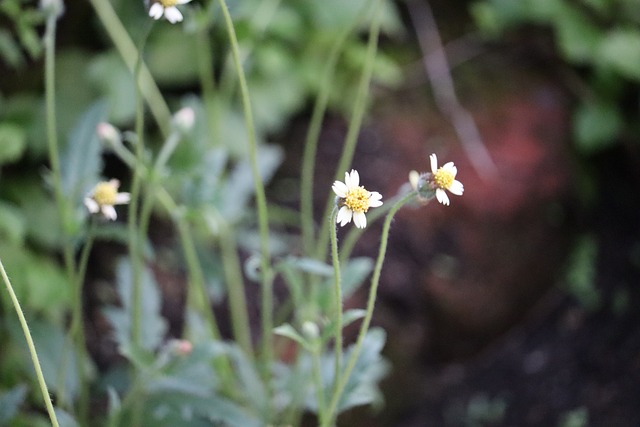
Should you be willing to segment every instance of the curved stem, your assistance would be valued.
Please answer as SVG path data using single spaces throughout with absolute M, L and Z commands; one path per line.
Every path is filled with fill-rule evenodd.
M 346 386 L 361 352 L 363 342 L 370 325 L 377 296 L 377 292 L 381 271 L 385 258 L 391 221 L 398 210 L 416 196 L 416 192 L 411 192 L 398 201 L 390 210 L 385 219 L 383 227 L 379 251 L 372 277 L 371 282 L 365 317 L 362 322 L 356 342 L 340 380 L 333 394 L 328 410 L 328 415 L 322 427 L 330 427 L 337 414 L 338 407 L 341 396 Z
M 332 79 L 339 56 L 343 46 L 348 37 L 353 31 L 359 19 L 357 19 L 339 35 L 328 57 L 319 93 L 315 103 L 305 141 L 302 164 L 300 191 L 300 222 L 302 229 L 302 238 L 304 251 L 306 256 L 312 256 L 314 236 L 313 201 L 313 181 L 318 142 L 322 123 L 327 107 L 331 89 Z
M 369 90 L 378 43 L 378 39 L 381 21 L 380 16 L 380 0 L 377 0 L 374 6 L 374 16 L 371 23 L 366 58 L 354 104 L 352 116 L 350 120 L 344 147 L 336 170 L 335 179 L 340 179 L 343 174 L 351 163 L 354 155 L 357 139 L 362 123 L 366 106 L 366 102 Z M 317 259 L 324 260 L 326 257 L 329 235 L 328 230 L 329 224 L 324 222 L 320 231 L 316 248 Z M 323 217 L 329 217 L 333 204 L 333 196 L 331 196 L 327 202 Z
M 46 406 L 49 417 L 53 426 L 55 427 L 59 427 L 58 422 L 44 377 L 34 343 L 25 317 L 6 272 L 2 262 L 0 259 L 0 273 L 11 298 L 15 310 L 22 328 L 36 373 L 42 396 Z
M 340 261 L 338 253 L 337 234 L 337 220 L 338 206 L 335 206 L 330 219 L 331 223 L 331 249 L 332 261 L 334 272 L 334 318 L 335 324 L 334 347 L 334 393 L 336 393 L 340 376 L 342 361 L 343 333 L 342 306 L 342 287 L 341 280 Z
M 264 381 L 269 383 L 270 369 L 273 358 L 273 274 L 270 264 L 268 214 L 265 191 L 258 166 L 257 157 L 257 144 L 248 88 L 240 57 L 240 52 L 234 26 L 225 0 L 218 0 L 224 17 L 240 87 L 244 114 L 248 135 L 250 161 L 253 175 L 258 215 L 261 255 L 261 285 L 262 289 L 261 308 L 262 340 L 262 372 Z
M 127 66 L 132 72 L 138 65 L 140 69 L 139 75 L 141 92 L 145 97 L 150 110 L 164 136 L 169 135 L 170 131 L 171 113 L 159 89 L 148 68 L 144 64 L 136 65 L 140 55 L 135 45 L 113 8 L 110 1 L 106 0 L 89 0 L 97 15 Z

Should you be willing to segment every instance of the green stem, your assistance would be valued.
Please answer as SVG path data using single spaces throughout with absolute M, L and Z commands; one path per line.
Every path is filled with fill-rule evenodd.
M 315 103 L 305 141 L 301 172 L 300 213 L 300 222 L 302 229 L 303 248 L 306 256 L 312 256 L 314 236 L 313 199 L 313 181 L 318 142 L 323 120 L 327 107 L 333 81 L 336 65 L 344 44 L 348 37 L 360 21 L 363 14 L 359 14 L 357 19 L 340 33 L 329 54 L 323 75 L 318 96 Z M 364 5 L 368 7 L 369 1 Z
M 139 54 L 133 70 L 133 75 L 136 91 L 136 108 L 135 131 L 136 139 L 134 172 L 131 187 L 128 214 L 128 225 L 129 247 L 132 272 L 132 325 L 131 338 L 134 346 L 139 347 L 141 340 L 141 292 L 142 273 L 144 261 L 144 240 L 147 231 L 140 229 L 139 224 L 140 219 L 138 210 L 143 174 L 145 146 L 144 125 L 144 107 L 140 77 L 140 72 L 143 66 L 142 53 L 153 24 L 153 20 L 143 32 L 140 43 Z M 145 199 L 149 202 L 151 195 Z
M 54 13 L 47 17 L 44 37 L 45 55 L 45 85 L 46 121 L 48 151 L 51 168 L 54 196 L 61 220 L 63 239 L 62 251 L 66 275 L 73 285 L 79 286 L 75 270 L 75 263 L 72 244 L 69 238 L 73 228 L 73 221 L 70 216 L 71 212 L 68 199 L 64 196 L 56 126 L 57 120 L 56 116 L 55 67 L 55 48 L 57 17 Z M 70 331 L 73 341 L 81 352 L 85 347 L 84 333 L 76 334 Z M 64 377 L 60 377 L 58 390 L 63 405 L 66 405 L 65 388 L 65 382 Z M 65 349 L 62 355 L 62 372 L 66 370 L 68 353 Z M 72 308 L 74 314 L 81 310 L 81 301 L 76 299 Z M 86 382 L 83 371 L 79 375 L 81 386 Z
M 27 322 L 10 281 L 8 277 L 3 264 L 0 259 L 0 274 L 1 274 L 7 290 L 9 293 L 15 310 L 22 328 L 36 373 L 42 396 L 51 422 L 54 427 L 59 427 L 58 422 L 44 377 L 36 350 Z
M 341 376 L 338 385 L 335 389 L 328 410 L 328 414 L 322 427 L 330 427 L 337 415 L 338 406 L 342 395 L 361 352 L 363 342 L 370 325 L 374 310 L 381 271 L 385 258 L 391 221 L 399 209 L 414 198 L 417 193 L 411 192 L 398 201 L 389 211 L 385 219 L 383 226 L 380 246 L 372 277 L 371 282 L 365 317 L 363 319 L 355 345 L 351 353 L 344 371 Z
M 249 93 L 240 57 L 240 52 L 234 26 L 225 0 L 218 0 L 224 17 L 231 46 L 235 66 L 238 77 L 242 100 L 244 116 L 248 134 L 250 163 L 252 168 L 257 205 L 261 255 L 261 285 L 262 289 L 261 308 L 262 338 L 262 370 L 263 378 L 267 384 L 270 374 L 270 369 L 273 358 L 273 274 L 270 264 L 268 213 L 264 186 L 261 178 L 257 160 L 257 144 Z
M 90 0 L 91 3 L 112 41 L 129 69 L 133 72 L 139 59 L 139 52 L 113 8 L 110 1 L 106 0 Z M 154 79 L 146 65 L 140 64 L 139 81 L 140 89 L 146 100 L 150 110 L 164 136 L 169 135 L 170 131 L 171 115 L 170 111 Z
M 208 28 L 201 28 L 196 35 L 196 46 L 198 53 L 198 68 L 201 91 L 207 117 L 207 124 L 209 131 L 209 138 L 214 146 L 221 144 L 219 120 L 219 116 L 216 111 L 216 105 L 215 101 L 216 97 L 215 88 L 212 49 L 213 51 L 209 37 Z
M 346 263 L 349 259 L 355 245 L 364 232 L 366 230 L 355 227 L 351 227 L 345 238 L 343 240 L 340 249 L 340 262 Z M 388 200 L 386 200 L 382 206 L 367 213 L 367 221 L 368 225 L 372 224 L 376 221 L 384 216 L 391 208 L 404 194 L 399 194 Z
M 219 241 L 221 251 L 223 267 L 227 285 L 231 323 L 235 340 L 249 358 L 253 358 L 253 348 L 251 340 L 251 333 L 241 265 L 233 232 L 232 225 L 222 223 Z
M 320 424 L 323 424 L 326 416 L 326 407 L 324 387 L 322 382 L 321 369 L 320 353 L 319 349 L 314 349 L 312 356 L 312 370 L 313 380 L 315 384 L 316 392 L 316 396 L 318 407 L 317 413 L 319 420 Z
M 338 382 L 340 377 L 342 362 L 343 332 L 343 326 L 342 313 L 343 309 L 342 302 L 342 289 L 340 265 L 340 261 L 338 252 L 337 235 L 337 224 L 336 220 L 338 212 L 338 206 L 335 206 L 330 219 L 331 225 L 331 247 L 332 261 L 334 272 L 334 318 L 335 322 L 334 349 L 334 394 L 337 392 Z
M 377 0 L 374 6 L 374 16 L 371 23 L 366 58 L 353 107 L 353 111 L 345 141 L 345 144 L 336 171 L 335 180 L 342 179 L 341 178 L 352 161 L 367 102 L 369 90 L 378 43 L 378 39 L 381 21 L 380 16 L 380 0 Z M 328 230 L 329 224 L 325 221 L 320 231 L 316 248 L 316 255 L 319 260 L 325 260 L 330 236 Z M 329 217 L 333 204 L 333 196 L 331 196 L 327 202 L 323 216 L 324 218 Z

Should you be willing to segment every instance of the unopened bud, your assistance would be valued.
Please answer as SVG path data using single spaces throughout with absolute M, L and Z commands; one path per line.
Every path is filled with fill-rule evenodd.
M 48 15 L 52 15 L 57 18 L 63 14 L 64 10 L 64 4 L 62 0 L 40 0 L 40 9 Z
M 186 133 L 190 131 L 193 127 L 195 120 L 195 113 L 192 107 L 185 107 L 176 112 L 173 118 L 175 124 L 180 131 Z
M 302 325 L 301 329 L 302 329 L 303 334 L 308 338 L 314 340 L 318 338 L 319 336 L 319 330 L 318 326 L 314 323 L 310 321 L 305 321 Z
M 96 128 L 96 132 L 101 141 L 109 145 L 113 146 L 122 143 L 122 136 L 119 130 L 112 125 L 106 122 L 100 122 Z

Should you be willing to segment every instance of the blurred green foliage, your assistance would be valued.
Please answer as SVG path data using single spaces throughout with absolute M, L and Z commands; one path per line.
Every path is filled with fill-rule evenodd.
M 575 90 L 580 101 L 574 112 L 573 129 L 577 148 L 584 154 L 592 154 L 623 141 L 629 141 L 640 129 L 637 119 L 638 106 L 628 103 L 629 89 L 640 87 L 640 10 L 637 0 L 483 0 L 473 4 L 471 11 L 478 25 L 488 37 L 497 38 L 512 30 L 528 25 L 550 28 L 553 32 L 557 54 L 566 64 L 576 70 L 574 77 L 577 81 L 570 84 Z
M 47 143 L 41 73 L 43 13 L 29 0 L 1 0 L 0 19 L 10 25 L 0 27 L 0 58 L 12 78 L 0 83 L 0 253 L 20 301 L 27 314 L 49 389 L 62 404 L 82 398 L 79 378 L 87 375 L 95 387 L 93 399 L 108 402 L 108 409 L 94 420 L 98 425 L 109 419 L 127 420 L 134 412 L 125 396 L 134 380 L 139 380 L 134 391 L 146 397 L 142 425 L 193 426 L 209 425 L 260 426 L 274 389 L 279 410 L 286 411 L 290 405 L 314 411 L 310 356 L 301 357 L 295 366 L 277 364 L 271 385 L 263 383 L 252 360 L 237 347 L 203 336 L 190 355 L 182 357 L 166 341 L 167 325 L 161 314 L 161 295 L 152 273 L 145 270 L 142 280 L 143 348 L 131 346 L 131 267 L 126 259 L 115 262 L 115 286 L 119 305 L 102 307 L 120 354 L 142 375 L 138 378 L 119 362 L 99 373 L 88 356 L 72 350 L 67 331 L 74 287 L 59 258 L 69 240 L 77 257 L 85 241 L 89 224 L 83 198 L 105 174 L 105 159 L 114 153 L 96 137 L 96 124 L 107 120 L 123 129 L 132 129 L 136 111 L 136 91 L 132 74 L 88 5 L 68 2 L 57 27 L 67 35 L 56 49 L 56 128 L 60 151 L 62 189 L 74 212 L 63 222 L 52 194 L 52 175 Z M 225 296 L 222 255 L 212 250 L 223 231 L 237 229 L 238 246 L 250 254 L 258 248 L 253 205 L 254 188 L 247 153 L 247 134 L 226 32 L 217 2 L 195 1 L 183 9 L 186 21 L 177 27 L 162 21 L 154 23 L 142 55 L 172 111 L 188 105 L 196 111 L 196 124 L 161 171 L 157 182 L 181 208 L 174 212 L 156 212 L 165 220 L 182 217 L 191 227 L 210 294 L 218 300 Z M 366 41 L 359 37 L 368 30 L 371 20 L 367 0 L 281 2 L 277 0 L 236 0 L 228 2 L 238 37 L 256 124 L 259 174 L 268 183 L 283 159 L 282 148 L 267 142 L 318 96 L 327 57 L 345 31 L 352 30 L 342 46 L 340 59 L 329 89 L 329 109 L 347 117 L 366 58 Z M 43 415 L 34 410 L 42 400 L 26 384 L 34 381 L 32 366 L 11 305 L 2 291 L 0 318 L 0 425 L 33 426 L 48 425 Z M 381 400 L 377 384 L 388 368 L 380 355 L 386 336 L 375 328 L 366 335 L 361 354 L 339 405 L 340 410 Z M 110 2 L 132 39 L 137 43 L 152 24 L 142 1 L 114 0 Z M 326 273 L 309 271 L 310 260 L 286 258 L 282 263 L 292 295 L 303 287 L 304 277 L 312 273 L 327 281 Z M 344 267 L 344 291 L 347 296 L 363 283 L 373 267 L 369 259 L 354 259 Z M 374 63 L 374 84 L 392 85 L 400 81 L 400 70 L 388 54 L 381 50 Z M 238 396 L 222 396 L 214 366 L 222 354 L 233 362 Z M 381 30 L 387 38 L 400 36 L 402 27 L 391 1 L 383 1 Z M 122 224 L 99 224 L 98 240 L 126 242 L 126 230 Z M 148 148 L 144 159 L 153 159 L 164 143 L 156 124 L 147 119 Z M 272 234 L 273 255 L 280 258 L 292 238 L 283 228 Z M 334 363 L 328 356 L 321 363 L 329 396 Z M 74 417 L 59 409 L 60 425 L 75 426 Z M 319 296 L 325 310 L 331 303 L 328 288 Z M 345 312 L 346 322 L 363 317 L 361 311 Z M 197 335 L 199 318 L 188 313 L 190 325 Z M 324 341 L 329 340 L 332 324 L 322 325 Z M 149 259 L 157 261 L 151 242 L 146 241 Z M 184 268 L 182 258 L 171 267 Z M 332 271 L 323 264 L 321 271 Z

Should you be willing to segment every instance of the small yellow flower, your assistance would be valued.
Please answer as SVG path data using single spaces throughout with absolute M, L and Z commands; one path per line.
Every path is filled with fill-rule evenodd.
M 176 6 L 188 3 L 192 0 L 156 0 L 151 6 L 149 10 L 149 16 L 157 20 L 164 16 L 169 22 L 173 24 L 179 22 L 183 20 L 183 16 Z
M 104 217 L 110 220 L 114 220 L 117 218 L 117 214 L 114 205 L 127 204 L 130 199 L 130 193 L 119 193 L 118 190 L 120 184 L 118 180 L 112 178 L 112 180 L 98 183 L 90 193 L 84 198 L 84 203 L 90 213 L 94 214 L 100 212 L 101 212 Z
M 345 182 L 335 181 L 332 188 L 336 195 L 341 198 L 341 207 L 338 213 L 336 222 L 343 226 L 353 220 L 357 228 L 365 228 L 367 224 L 365 213 L 372 207 L 380 207 L 383 203 L 381 200 L 382 196 L 379 192 L 368 192 L 363 186 L 359 186 L 359 174 L 355 169 L 345 173 Z
M 453 162 L 448 162 L 438 169 L 437 164 L 437 158 L 436 154 L 431 154 L 430 159 L 432 175 L 430 179 L 431 186 L 435 189 L 436 198 L 442 205 L 449 205 L 450 201 L 448 196 L 445 191 L 446 189 L 453 194 L 459 196 L 463 194 L 464 190 L 463 184 L 455 178 L 457 174 L 457 169 Z

